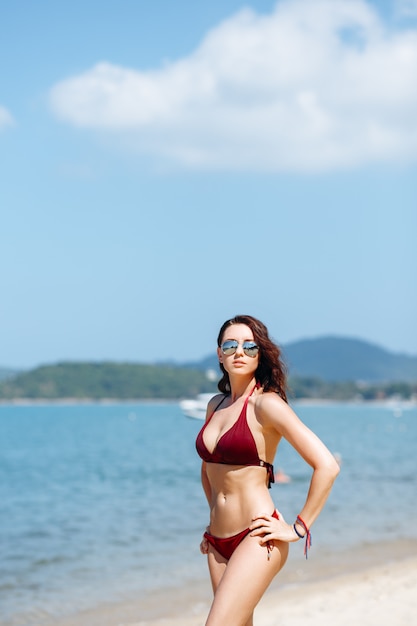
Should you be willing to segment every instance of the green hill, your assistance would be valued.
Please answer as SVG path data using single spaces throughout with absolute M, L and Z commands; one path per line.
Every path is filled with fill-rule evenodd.
M 175 399 L 195 395 L 201 392 L 210 392 L 215 390 L 215 384 L 208 380 L 204 372 L 179 367 L 107 362 L 99 363 L 72 362 L 43 366 L 17 375 L 0 383 L 0 399 L 16 399 L 23 398 L 52 400 L 61 398 L 92 399 L 114 398 L 121 399 L 147 399 L 158 398 Z
M 132 363 L 101 362 L 97 363 L 79 362 L 67 362 L 38 367 L 30 371 L 15 373 L 3 367 L 7 374 L 0 382 L 0 400 L 33 399 L 55 400 L 65 398 L 102 400 L 100 399 L 177 399 L 194 396 L 200 393 L 216 391 L 217 376 L 209 380 L 206 373 L 210 369 L 219 374 L 217 357 L 212 355 L 196 363 L 179 365 L 171 364 L 152 365 Z M 391 397 L 411 398 L 417 396 L 417 357 L 393 354 L 379 347 L 364 341 L 334 337 L 325 337 L 299 341 L 283 346 L 284 356 L 289 367 L 291 398 L 329 398 L 337 400 L 386 398 Z

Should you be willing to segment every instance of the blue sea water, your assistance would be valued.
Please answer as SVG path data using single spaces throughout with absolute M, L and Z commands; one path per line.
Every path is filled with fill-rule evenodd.
M 200 484 L 200 462 L 193 443 L 202 422 L 185 418 L 176 403 L 135 403 L 70 405 L 0 406 L 0 624 L 33 625 L 40 623 L 40 615 L 61 616 L 111 600 L 123 600 L 159 588 L 178 585 L 206 576 L 206 568 L 198 549 L 201 534 L 208 522 L 208 510 Z M 296 412 L 342 460 L 342 469 L 325 509 L 314 528 L 314 549 L 337 550 L 361 543 L 417 536 L 415 496 L 417 492 L 417 408 L 394 409 L 389 406 L 352 405 L 295 405 Z M 292 477 L 290 484 L 273 484 L 272 493 L 276 505 L 288 520 L 292 520 L 304 503 L 312 471 L 284 440 L 280 446 L 274 463 Z

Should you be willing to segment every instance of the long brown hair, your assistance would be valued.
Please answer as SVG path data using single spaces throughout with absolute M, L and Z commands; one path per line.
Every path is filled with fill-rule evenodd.
M 286 368 L 281 356 L 281 349 L 270 339 L 267 327 L 260 320 L 248 315 L 238 315 L 224 322 L 220 330 L 217 341 L 220 348 L 225 329 L 234 324 L 244 324 L 250 328 L 254 336 L 254 340 L 259 347 L 259 363 L 255 375 L 257 382 L 263 387 L 264 391 L 275 391 L 283 400 L 287 402 L 287 375 Z M 218 389 L 223 393 L 230 393 L 231 390 L 229 376 L 222 363 L 219 363 L 223 375 L 218 384 Z

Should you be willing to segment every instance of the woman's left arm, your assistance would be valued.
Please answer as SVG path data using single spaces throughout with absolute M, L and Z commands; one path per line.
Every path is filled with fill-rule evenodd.
M 309 429 L 298 417 L 288 404 L 274 394 L 265 394 L 262 410 L 266 413 L 265 418 L 266 424 L 279 432 L 312 468 L 313 472 L 305 504 L 299 512 L 300 518 L 304 521 L 308 528 L 314 523 L 324 506 L 340 468 L 334 456 L 316 434 Z
M 288 404 L 276 395 L 268 393 L 263 395 L 262 400 L 257 407 L 259 416 L 265 430 L 265 436 L 268 437 L 268 431 L 277 433 L 286 439 L 289 443 L 313 469 L 312 475 L 306 499 L 298 514 L 298 518 L 291 525 L 292 541 L 305 536 L 322 510 L 330 493 L 333 484 L 340 470 L 339 466 L 334 456 L 316 434 L 309 429 L 298 417 Z M 288 540 L 289 535 L 287 530 L 281 539 Z M 280 524 L 275 527 L 281 526 L 281 533 L 284 530 Z

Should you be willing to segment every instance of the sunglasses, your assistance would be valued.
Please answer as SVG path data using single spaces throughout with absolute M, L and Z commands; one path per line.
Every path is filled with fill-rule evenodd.
M 238 349 L 239 343 L 237 340 L 226 340 L 221 346 L 222 353 L 228 356 L 235 354 L 236 350 Z M 256 357 L 258 353 L 259 349 L 258 345 L 252 341 L 244 341 L 242 344 L 243 351 L 247 356 L 252 357 Z

